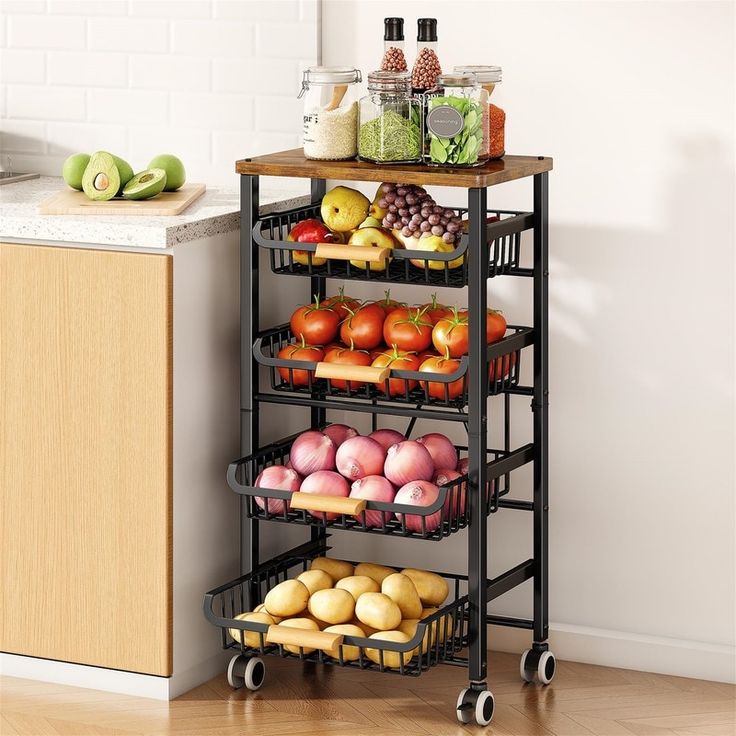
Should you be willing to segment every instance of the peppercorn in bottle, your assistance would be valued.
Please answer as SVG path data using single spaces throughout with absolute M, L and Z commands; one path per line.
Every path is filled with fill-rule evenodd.
M 437 54 L 437 20 L 433 18 L 418 18 L 417 53 L 412 72 L 412 86 L 416 92 L 424 92 L 435 87 L 437 78 L 442 72 L 441 66 Z
M 393 17 L 384 19 L 384 53 L 380 69 L 383 71 L 404 72 L 408 70 L 404 49 L 404 41 L 403 18 Z

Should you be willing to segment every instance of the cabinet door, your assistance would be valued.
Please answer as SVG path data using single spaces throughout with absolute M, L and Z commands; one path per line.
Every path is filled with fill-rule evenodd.
M 0 647 L 7 652 L 160 675 L 171 674 L 171 441 L 172 268 L 169 256 L 0 243 L 0 473 L 2 597 L 0 608 Z

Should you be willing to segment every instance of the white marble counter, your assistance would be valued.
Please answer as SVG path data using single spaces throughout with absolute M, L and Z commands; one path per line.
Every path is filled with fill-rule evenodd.
M 66 186 L 60 177 L 41 177 L 36 179 L 0 186 L 0 239 L 59 242 L 164 249 L 183 243 L 239 229 L 239 197 L 236 189 L 210 188 L 182 214 L 177 216 L 101 215 L 39 215 L 38 203 Z M 266 212 L 276 208 L 283 209 L 308 202 L 308 198 L 294 191 L 272 190 L 262 187 L 260 193 L 261 211 Z

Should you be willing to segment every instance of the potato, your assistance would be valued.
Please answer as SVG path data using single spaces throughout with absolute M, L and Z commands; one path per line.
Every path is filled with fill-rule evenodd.
M 420 619 L 415 618 L 413 619 L 403 619 L 398 627 L 398 630 L 406 634 L 410 640 L 414 638 Z M 429 650 L 430 643 L 429 642 L 430 634 L 427 630 L 423 639 L 421 647 L 422 652 L 425 653 Z M 413 650 L 414 654 L 418 654 L 420 647 L 417 647 Z
M 355 610 L 355 602 L 352 596 L 348 591 L 340 589 L 325 589 L 316 592 L 310 596 L 308 604 L 309 613 L 315 617 L 330 624 L 340 624 L 348 622 L 353 618 Z
M 381 585 L 383 581 L 387 576 L 397 572 L 395 569 L 381 565 L 372 563 L 359 563 L 355 568 L 354 574 L 357 576 L 366 576 L 371 578 Z
M 254 612 L 259 613 L 264 613 L 268 614 L 268 612 L 265 607 L 264 603 L 260 603 L 254 610 Z M 275 624 L 281 623 L 279 622 L 283 619 L 280 617 L 270 614 Z
M 398 573 L 393 573 L 385 578 L 381 585 L 381 592 L 393 600 L 398 606 L 401 612 L 402 619 L 412 619 L 421 617 L 422 608 L 422 604 L 416 589 L 411 579 L 405 575 Z
M 343 578 L 354 575 L 354 569 L 352 564 L 344 561 L 325 557 L 320 557 L 313 560 L 310 565 L 310 570 L 322 570 L 328 574 L 332 579 L 334 583 Z
M 358 626 L 348 623 L 349 624 L 333 625 L 324 629 L 325 632 L 342 634 L 346 636 L 361 637 L 366 637 L 364 630 Z M 342 645 L 342 655 L 343 661 L 354 661 L 360 658 L 360 648 L 356 646 L 346 645 Z M 323 650 L 328 656 L 339 660 L 340 657 L 339 646 L 334 649 L 325 649 Z
M 362 629 L 366 637 L 370 636 L 372 634 L 377 633 L 378 629 L 376 629 L 362 622 L 358 618 L 353 618 L 349 623 L 358 627 Z
M 363 623 L 379 631 L 395 630 L 401 620 L 401 612 L 397 604 L 385 594 L 381 593 L 368 592 L 361 595 L 355 605 L 355 616 Z
M 449 593 L 449 587 L 447 581 L 437 574 L 418 569 L 406 568 L 400 572 L 411 579 L 423 604 L 434 606 L 440 606 L 446 599 Z
M 306 608 L 309 597 L 309 591 L 303 583 L 297 580 L 286 580 L 272 588 L 267 594 L 264 600 L 265 609 L 269 614 L 284 617 L 294 616 L 302 611 Z
M 296 579 L 303 583 L 307 588 L 310 595 L 320 590 L 332 588 L 333 584 L 332 577 L 322 570 L 317 569 L 315 570 L 309 570 L 300 574 Z
M 335 584 L 335 589 L 345 589 L 351 594 L 356 601 L 364 592 L 381 592 L 380 584 L 368 576 L 362 575 L 353 575 L 342 579 Z
M 319 631 L 319 627 L 316 622 L 309 618 L 304 618 L 300 617 L 285 620 L 279 625 L 314 631 Z M 284 644 L 283 647 L 288 652 L 298 655 L 300 654 L 300 648 L 295 645 L 290 645 Z M 314 648 L 304 647 L 303 651 L 305 655 L 310 654 L 316 650 Z
M 261 636 L 260 632 L 246 631 L 234 628 L 229 628 L 228 631 L 231 637 L 239 644 L 241 643 L 241 635 L 246 646 L 260 648 Z M 247 612 L 239 614 L 234 617 L 237 620 L 248 621 L 262 624 L 271 625 L 275 623 L 274 619 L 266 612 Z M 265 633 L 264 635 L 264 646 L 265 644 Z
M 378 664 L 381 664 L 381 655 L 383 658 L 383 666 L 390 668 L 399 668 L 402 660 L 404 665 L 408 664 L 414 655 L 412 649 L 406 652 L 382 651 L 378 649 L 366 648 L 365 653 L 370 660 Z M 395 630 L 388 630 L 386 631 L 380 631 L 370 636 L 369 639 L 380 639 L 386 641 L 405 643 L 410 641 L 410 637 L 401 631 Z
M 431 645 L 435 644 L 438 637 L 441 643 L 445 641 L 452 633 L 453 622 L 452 615 L 448 615 L 441 617 L 437 620 L 430 623 L 427 627 L 431 635 Z M 424 608 L 421 616 L 422 620 L 438 612 L 438 608 Z

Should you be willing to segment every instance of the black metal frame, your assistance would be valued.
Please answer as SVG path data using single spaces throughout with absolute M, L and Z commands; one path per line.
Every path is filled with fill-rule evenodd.
M 462 421 L 468 429 L 468 567 L 466 599 L 462 599 L 462 616 L 467 625 L 461 643 L 468 648 L 468 660 L 455 656 L 439 657 L 435 660 L 467 666 L 472 689 L 484 689 L 487 675 L 487 623 L 532 630 L 534 650 L 547 650 L 548 624 L 548 194 L 548 173 L 533 176 L 534 206 L 532 214 L 511 213 L 522 231 L 533 227 L 533 269 L 521 268 L 516 260 L 509 269 L 462 268 L 464 283 L 407 279 L 403 283 L 434 283 L 445 286 L 468 286 L 470 340 L 467 381 L 467 412 L 456 406 L 454 411 L 390 402 L 379 404 L 376 398 L 348 401 L 321 393 L 315 386 L 307 395 L 261 392 L 258 364 L 253 349 L 261 334 L 259 299 L 259 260 L 261 253 L 269 257 L 273 270 L 273 251 L 259 234 L 259 177 L 241 175 L 241 455 L 251 457 L 261 450 L 259 439 L 259 407 L 262 402 L 311 407 L 311 426 L 325 425 L 328 409 L 369 412 L 375 417 L 381 413 L 410 417 Z M 496 497 L 497 507 L 533 512 L 533 557 L 493 580 L 487 579 L 487 512 L 481 490 L 486 487 L 493 463 L 488 464 L 487 427 L 488 365 L 496 356 L 488 350 L 485 339 L 486 286 L 489 278 L 504 274 L 533 277 L 533 329 L 524 335 L 533 348 L 533 387 L 511 385 L 504 388 L 504 402 L 507 418 L 511 393 L 531 397 L 533 416 L 533 443 L 523 448 L 533 463 L 533 501 Z M 260 558 L 259 525 L 262 519 L 250 509 L 251 493 L 241 491 L 241 578 L 207 595 L 248 583 L 250 600 L 256 600 L 258 591 L 252 574 L 263 568 Z M 468 189 L 468 226 L 466 263 L 488 263 L 487 190 L 483 188 Z M 487 614 L 486 603 L 531 578 L 533 582 L 533 619 Z M 325 528 L 302 517 L 311 527 L 311 551 L 322 555 L 327 550 Z M 311 278 L 310 293 L 323 293 L 328 272 L 310 268 L 305 274 Z M 325 192 L 325 180 L 311 180 L 311 202 L 317 204 Z M 390 273 L 372 278 L 369 271 L 367 280 L 403 280 Z M 224 627 L 227 618 L 209 616 L 213 622 Z M 511 467 L 504 469 L 507 487 Z M 509 436 L 507 420 L 505 430 L 507 451 Z

